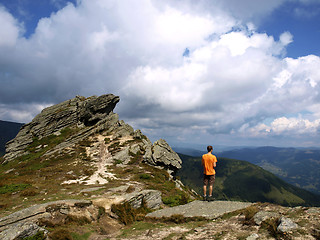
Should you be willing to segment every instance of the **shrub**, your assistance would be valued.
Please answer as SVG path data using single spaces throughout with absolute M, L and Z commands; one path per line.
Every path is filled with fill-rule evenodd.
M 122 204 L 113 204 L 111 208 L 111 211 L 115 213 L 119 218 L 120 222 L 125 223 L 123 224 L 128 225 L 132 223 L 136 220 L 136 210 L 127 202 L 126 202 Z
M 143 173 L 141 174 L 139 174 L 139 178 L 145 180 L 151 179 L 151 176 L 149 174 Z
M 253 225 L 255 224 L 253 220 L 254 215 L 259 211 L 257 207 L 255 206 L 250 206 L 246 208 L 245 208 L 243 212 L 243 213 L 245 216 L 244 222 L 243 223 L 247 225 Z
M 59 240 L 73 240 L 73 239 L 70 232 L 67 230 L 63 229 L 59 229 L 55 231 L 53 231 L 53 232 L 49 234 L 50 239 Z
M 39 231 L 39 232 L 32 236 L 30 236 L 22 239 L 25 240 L 43 240 L 47 239 L 43 231 Z
M 10 185 L 5 185 L 0 187 L 0 194 L 11 193 L 23 190 L 31 185 L 29 184 L 8 184 Z
M 189 196 L 184 192 L 180 191 L 178 194 L 166 196 L 162 197 L 162 199 L 163 203 L 171 207 L 180 205 L 187 204 L 189 201 Z
M 25 190 L 21 192 L 20 196 L 26 197 L 35 196 L 40 193 L 36 190 L 34 189 L 25 189 Z
M 120 204 L 113 204 L 111 207 L 111 211 L 115 213 L 119 218 L 119 221 L 125 224 L 126 225 L 132 224 L 135 221 L 140 221 L 144 219 L 145 215 L 149 212 L 150 212 L 150 209 L 148 209 L 146 203 L 143 198 L 142 202 L 141 207 L 137 208 L 139 209 L 135 209 L 130 205 L 131 204 L 127 202 Z
M 286 240 L 290 239 L 288 235 L 285 234 L 278 231 L 277 228 L 280 222 L 279 218 L 270 218 L 262 222 L 261 227 L 262 228 L 266 229 L 270 234 L 270 235 L 276 239 L 281 239 Z

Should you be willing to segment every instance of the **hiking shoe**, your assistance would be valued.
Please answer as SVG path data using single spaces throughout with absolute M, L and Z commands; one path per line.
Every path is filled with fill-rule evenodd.
M 209 196 L 207 199 L 208 202 L 214 201 L 216 199 L 212 196 Z

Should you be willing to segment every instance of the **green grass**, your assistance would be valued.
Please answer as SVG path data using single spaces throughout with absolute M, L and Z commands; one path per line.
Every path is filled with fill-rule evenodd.
M 43 240 L 47 239 L 43 231 L 39 231 L 39 232 L 32 236 L 21 239 L 23 240 Z
M 16 192 L 21 191 L 31 186 L 29 185 L 31 184 L 8 184 L 10 185 L 5 185 L 0 187 L 0 194 L 12 193 Z
M 91 234 L 93 233 L 90 232 L 88 232 L 83 234 L 71 233 L 71 235 L 73 239 L 74 240 L 88 240 Z

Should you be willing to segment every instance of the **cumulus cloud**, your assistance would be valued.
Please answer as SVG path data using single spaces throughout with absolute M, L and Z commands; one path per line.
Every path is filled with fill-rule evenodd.
M 22 32 L 22 29 L 18 22 L 11 14 L 7 12 L 5 8 L 0 5 L 0 20 L 1 24 L 0 33 L 0 47 L 10 47 L 14 46 L 16 42 L 20 32 Z
M 254 24 L 232 13 L 232 8 L 240 4 L 236 1 L 184 1 L 165 1 L 139 0 L 133 1 L 97 0 L 80 0 L 76 6 L 71 3 L 47 18 L 40 19 L 33 35 L 28 38 L 19 35 L 21 24 L 3 8 L 0 8 L 0 18 L 8 23 L 8 28 L 1 28 L 5 40 L 0 40 L 0 104 L 0 119 L 27 122 L 43 107 L 80 95 L 86 96 L 112 93 L 120 95 L 121 100 L 116 110 L 122 117 L 136 128 L 140 128 L 149 136 L 156 138 L 160 137 L 188 141 L 208 141 L 214 136 L 241 136 L 249 138 L 283 135 L 293 132 L 304 133 L 316 132 L 319 127 L 320 112 L 319 105 L 320 57 L 313 55 L 297 58 L 284 58 L 287 46 L 293 42 L 294 38 L 289 31 L 277 36 L 271 36 L 266 33 L 256 32 Z M 278 6 L 283 1 L 248 1 L 244 5 L 251 6 L 253 14 L 266 14 Z M 247 9 L 241 8 L 239 14 L 245 15 Z M 288 117 L 300 114 L 298 119 Z M 61 5 L 61 0 L 53 2 Z M 189 54 L 183 55 L 187 48 Z M 265 119 L 272 119 L 267 124 Z

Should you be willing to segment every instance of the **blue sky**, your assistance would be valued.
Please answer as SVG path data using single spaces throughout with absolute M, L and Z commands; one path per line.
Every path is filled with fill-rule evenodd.
M 80 0 L 76 1 L 54 0 L 0 0 L 0 120 L 28 122 L 45 107 L 79 95 L 88 96 L 109 93 L 119 95 L 121 100 L 115 110 L 123 120 L 142 131 L 153 140 L 163 138 L 173 145 L 201 144 L 228 145 L 319 146 L 320 118 L 320 54 L 319 50 L 320 34 L 320 0 L 202 0 L 196 1 L 162 0 Z
M 36 26 L 37 28 L 38 21 L 42 18 L 48 18 L 51 14 L 56 12 L 63 8 L 69 3 L 76 4 L 76 0 L 71 0 L 67 1 L 63 0 L 1 0 L 0 3 L 17 19 L 24 24 L 24 28 L 25 32 L 23 34 L 27 39 L 30 35 L 34 33 Z
M 264 31 L 274 36 L 278 36 L 285 31 L 289 31 L 294 37 L 294 42 L 287 47 L 287 56 L 296 58 L 301 56 L 305 56 L 311 54 L 320 55 L 320 50 L 319 46 L 320 38 L 320 6 L 319 1 L 314 1 L 314 3 L 307 4 L 299 3 L 293 1 L 286 3 L 281 7 L 273 11 L 268 18 L 264 19 L 259 28 L 262 31 Z

